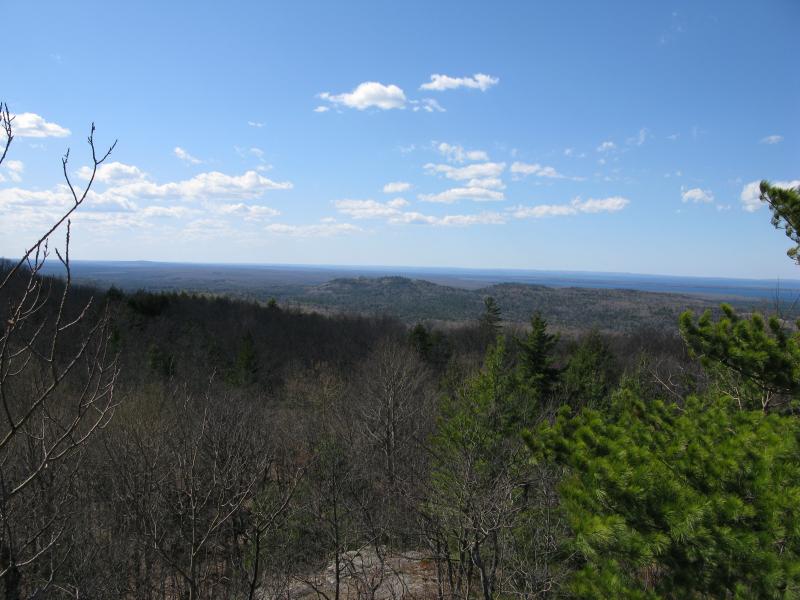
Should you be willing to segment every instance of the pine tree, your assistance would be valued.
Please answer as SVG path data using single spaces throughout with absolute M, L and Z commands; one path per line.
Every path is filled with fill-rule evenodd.
M 738 374 L 740 382 L 737 386 L 736 398 L 743 407 L 769 410 L 782 397 L 796 400 L 800 398 L 800 331 L 788 332 L 776 315 L 766 319 L 757 312 L 747 319 L 741 318 L 728 304 L 722 304 L 723 315 L 715 322 L 708 310 L 696 320 L 690 310 L 680 316 L 680 331 L 690 351 L 701 360 L 706 369 L 718 380 L 727 372 Z
M 485 309 L 483 314 L 480 319 L 479 324 L 482 332 L 493 342 L 500 330 L 501 316 L 501 311 L 496 301 L 493 297 L 489 296 L 484 299 L 484 305 Z
M 520 352 L 518 366 L 519 378 L 523 386 L 539 399 L 547 397 L 558 380 L 559 370 L 553 366 L 553 351 L 558 341 L 558 336 L 547 332 L 547 323 L 538 311 L 532 315 L 530 322 L 532 330 L 522 339 L 517 339 L 518 348 Z
M 252 384 L 256 382 L 259 368 L 257 354 L 255 348 L 255 344 L 252 335 L 248 332 L 242 339 L 241 344 L 232 373 L 232 383 L 243 386 Z
M 583 338 L 570 357 L 568 363 L 561 376 L 563 387 L 568 402 L 572 407 L 581 406 L 598 407 L 610 393 L 616 380 L 617 366 L 613 354 L 598 331 L 594 330 Z
M 771 222 L 776 229 L 784 229 L 786 235 L 795 245 L 786 252 L 789 257 L 800 264 L 800 188 L 790 189 L 770 185 L 768 181 L 764 180 L 760 182 L 760 199 L 768 204 L 772 212 Z
M 569 469 L 560 489 L 561 500 L 574 537 L 566 550 L 578 554 L 583 564 L 571 580 L 571 593 L 580 598 L 796 598 L 800 593 L 800 424 L 795 417 L 732 409 L 727 397 L 689 398 L 683 407 L 656 401 L 644 401 L 626 390 L 616 395 L 610 415 L 587 408 L 573 418 L 565 408 L 553 426 L 546 425 L 526 437 L 538 460 L 552 461 Z

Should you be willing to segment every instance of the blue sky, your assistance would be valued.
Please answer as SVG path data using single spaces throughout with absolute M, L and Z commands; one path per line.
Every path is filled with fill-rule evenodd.
M 771 278 L 800 276 L 785 254 L 789 241 L 772 227 L 750 184 L 763 178 L 788 183 L 800 181 L 800 81 L 797 77 L 799 4 L 796 0 L 700 2 L 383 2 L 161 2 L 5 0 L 5 67 L 0 94 L 17 116 L 17 132 L 8 161 L 0 169 L 0 255 L 18 255 L 66 202 L 59 156 L 71 146 L 70 175 L 80 184 L 89 124 L 96 121 L 98 144 L 120 141 L 73 226 L 73 257 L 86 259 L 529 268 Z

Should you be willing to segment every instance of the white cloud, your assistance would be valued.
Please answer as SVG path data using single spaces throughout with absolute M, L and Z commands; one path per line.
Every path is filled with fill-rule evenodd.
M 71 193 L 66 184 L 60 184 L 48 190 L 32 190 L 20 188 L 12 188 L 0 189 L 0 212 L 12 212 L 16 210 L 39 209 L 51 208 L 61 210 L 72 205 L 74 201 Z M 81 210 L 132 211 L 136 209 L 136 204 L 131 199 L 117 196 L 109 196 L 92 191 L 87 195 L 87 203 Z
M 338 211 L 356 219 L 388 218 L 400 214 L 400 209 L 408 205 L 408 202 L 402 198 L 397 198 L 383 203 L 372 200 L 357 200 L 347 199 L 334 201 L 334 203 Z
M 544 166 L 537 163 L 530 164 L 519 162 L 515 162 L 510 166 L 510 171 L 514 174 L 525 176 L 530 175 L 534 175 L 538 177 L 555 178 L 564 178 L 564 176 L 558 173 L 555 168 L 548 166 Z
M 49 122 L 38 114 L 26 112 L 14 115 L 13 128 L 13 134 L 18 137 L 44 138 L 47 137 L 65 137 L 71 134 L 70 130 L 55 123 Z
M 233 204 L 223 204 L 214 208 L 219 214 L 228 216 L 229 215 L 241 217 L 249 221 L 258 221 L 268 219 L 280 215 L 280 212 L 270 207 L 263 205 L 250 205 L 242 203 L 237 203 Z
M 141 209 L 140 213 L 142 216 L 147 218 L 152 217 L 181 218 L 191 214 L 191 210 L 183 206 L 171 206 L 169 207 L 154 205 Z
M 101 164 L 98 168 L 94 180 L 105 183 L 120 183 L 141 180 L 147 177 L 145 173 L 135 166 L 115 161 L 114 162 Z M 87 166 L 83 166 L 77 172 L 78 177 L 84 180 L 89 180 L 93 170 Z
M 426 225 L 445 227 L 461 227 L 473 225 L 481 225 L 485 224 L 500 225 L 506 223 L 506 219 L 502 214 L 494 212 L 487 212 L 470 215 L 447 215 L 440 217 L 425 214 L 417 212 L 405 212 L 397 216 L 390 219 L 389 222 L 393 224 Z
M 412 110 L 415 112 L 422 110 L 429 113 L 436 112 L 447 112 L 435 99 L 429 98 L 424 98 L 420 100 L 411 100 Z
M 443 142 L 438 144 L 437 149 L 449 162 L 460 163 L 467 161 L 489 161 L 488 155 L 485 151 L 479 150 L 465 150 L 461 145 L 453 145 Z
M 485 201 L 500 201 L 504 200 L 504 194 L 499 191 L 487 189 L 480 187 L 461 187 L 457 188 L 452 188 L 440 193 L 434 194 L 422 194 L 417 197 L 424 202 L 442 203 L 453 203 L 462 200 Z
M 714 200 L 714 194 L 709 190 L 704 190 L 700 188 L 694 188 L 683 191 L 681 196 L 684 203 L 712 203 Z
M 474 215 L 446 215 L 442 217 L 424 214 L 419 212 L 400 210 L 408 206 L 408 202 L 400 197 L 391 201 L 382 203 L 371 200 L 341 200 L 334 202 L 338 211 L 356 219 L 385 219 L 388 223 L 397 225 L 416 224 L 436 226 L 464 226 L 480 224 L 501 224 L 507 221 L 501 213 L 486 212 Z
M 470 179 L 465 186 L 474 188 L 497 189 L 505 189 L 505 185 L 501 179 L 492 177 L 487 177 L 483 178 L 478 178 Z
M 471 77 L 453 77 L 441 74 L 434 74 L 430 76 L 431 81 L 420 86 L 422 90 L 442 91 L 451 89 L 455 89 L 463 87 L 485 91 L 499 82 L 499 78 L 480 73 L 476 73 Z
M 362 229 L 354 225 L 347 223 L 320 223 L 322 224 L 300 225 L 278 224 L 266 225 L 265 230 L 272 233 L 296 237 L 328 237 L 336 235 L 361 232 Z
M 328 106 L 320 105 L 315 108 L 314 107 L 314 112 L 321 113 L 322 113 L 326 112 L 330 110 Z
M 187 180 L 160 184 L 144 179 L 111 187 L 103 192 L 102 196 L 133 199 L 171 198 L 187 201 L 207 200 L 216 198 L 229 199 L 250 199 L 259 197 L 268 190 L 284 190 L 293 188 L 292 182 L 276 182 L 264 177 L 252 169 L 238 176 L 234 176 L 214 171 L 201 173 Z
M 256 121 L 248 121 L 247 124 L 251 127 L 258 128 L 262 128 L 264 127 L 264 123 Z
M 764 204 L 760 199 L 760 181 L 753 181 L 744 186 L 740 195 L 740 199 L 744 210 L 748 212 L 754 212 L 761 208 Z M 800 179 L 796 180 L 771 182 L 771 185 L 786 189 L 794 189 L 800 187 Z
M 541 218 L 559 216 L 568 216 L 583 213 L 589 214 L 618 212 L 626 207 L 629 203 L 628 199 L 618 196 L 601 199 L 590 199 L 583 201 L 577 198 L 567 204 L 545 204 L 533 206 L 519 206 L 510 210 L 515 218 Z
M 679 134 L 678 133 L 674 133 L 667 136 L 666 137 L 667 140 L 673 141 L 677 140 L 679 138 Z
M 175 156 L 187 164 L 192 164 L 194 165 L 201 164 L 203 161 L 191 155 L 187 151 L 180 147 L 175 147 L 173 151 Z
M 616 149 L 616 144 L 612 141 L 604 141 L 595 149 L 599 152 L 607 152 Z
M 351 92 L 334 95 L 327 92 L 320 93 L 319 97 L 335 105 L 362 110 L 373 107 L 385 110 L 405 108 L 406 98 L 402 89 L 394 84 L 386 85 L 376 82 L 365 82 L 360 84 Z
M 22 174 L 24 171 L 25 167 L 23 162 L 19 160 L 13 160 L 7 159 L 2 163 L 2 167 L 7 171 L 9 179 L 13 182 L 18 183 L 22 181 Z M 5 179 L 0 173 L 0 181 L 4 181 Z
M 760 142 L 762 144 L 766 144 L 771 145 L 780 143 L 784 138 L 780 135 L 770 135 L 761 139 Z
M 447 178 L 458 181 L 478 178 L 493 177 L 498 177 L 505 169 L 506 163 L 485 162 L 472 164 L 462 167 L 453 167 L 452 165 L 428 163 L 423 168 L 430 173 L 439 173 L 444 174 Z
M 397 182 L 389 182 L 383 186 L 383 192 L 388 194 L 401 193 L 408 190 L 413 186 L 407 182 Z

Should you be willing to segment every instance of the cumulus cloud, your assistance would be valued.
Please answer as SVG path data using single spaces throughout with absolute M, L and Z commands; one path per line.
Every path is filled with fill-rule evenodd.
M 616 149 L 616 144 L 612 141 L 604 141 L 595 149 L 599 152 L 607 152 Z
M 95 180 L 104 183 L 118 183 L 127 182 L 145 179 L 147 175 L 137 167 L 119 162 L 116 161 L 108 163 L 104 163 L 99 166 L 95 175 Z M 84 180 L 89 180 L 93 170 L 87 166 L 83 166 L 77 172 L 78 177 Z
M 522 176 L 534 175 L 538 177 L 553 178 L 564 178 L 564 176 L 557 172 L 556 169 L 550 166 L 544 166 L 537 163 L 530 164 L 519 162 L 515 162 L 510 166 L 510 171 L 514 174 Z
M 383 192 L 388 194 L 401 193 L 408 190 L 412 187 L 411 183 L 398 181 L 399 182 L 389 182 L 383 186 Z
M 714 194 L 709 190 L 704 190 L 700 188 L 692 188 L 682 192 L 681 198 L 684 203 L 712 203 L 714 200 Z
M 501 179 L 493 177 L 487 177 L 483 178 L 477 178 L 471 179 L 467 182 L 466 187 L 492 189 L 505 189 L 505 185 Z
M 500 201 L 504 200 L 504 194 L 500 191 L 488 189 L 481 187 L 459 187 L 452 188 L 436 194 L 422 194 L 417 197 L 424 202 L 443 203 L 453 203 L 461 200 L 484 201 Z
M 214 208 L 219 214 L 227 216 L 229 215 L 241 217 L 249 221 L 258 221 L 272 218 L 281 214 L 280 212 L 268 206 L 262 205 L 250 205 L 242 203 L 236 203 L 232 204 L 222 204 Z
M 441 174 L 450 179 L 458 181 L 489 177 L 497 177 L 501 175 L 505 169 L 506 163 L 484 162 L 471 164 L 463 167 L 456 167 L 446 164 L 440 164 L 428 163 L 424 165 L 424 169 L 430 173 L 435 174 Z
M 322 113 L 326 112 L 330 110 L 328 106 L 320 105 L 314 108 L 314 112 L 321 113 Z
M 2 163 L 2 167 L 6 170 L 9 179 L 13 182 L 18 183 L 22 181 L 22 174 L 24 171 L 25 167 L 23 162 L 19 160 L 13 160 L 7 159 Z M 0 174 L 0 181 L 4 181 L 5 177 Z
M 420 100 L 411 100 L 410 103 L 414 112 L 423 111 L 431 113 L 434 112 L 447 112 L 435 99 L 429 98 L 424 98 Z
M 230 199 L 253 199 L 270 190 L 285 190 L 293 187 L 291 182 L 276 182 L 265 177 L 252 169 L 238 176 L 230 175 L 215 171 L 201 173 L 187 180 L 158 184 L 146 178 L 110 187 L 101 194 L 105 196 L 133 199 L 171 198 L 186 201 L 208 200 L 217 198 Z
M 625 208 L 629 203 L 628 199 L 618 196 L 601 199 L 589 199 L 584 201 L 577 198 L 567 204 L 544 204 L 532 206 L 519 206 L 510 210 L 515 218 L 540 218 L 560 216 L 568 216 L 583 213 L 593 214 L 598 213 L 608 213 L 617 212 Z
M 261 128 L 265 127 L 263 122 L 253 121 L 248 121 L 247 124 L 251 127 L 257 128 Z
M 182 217 L 209 212 L 218 216 L 237 216 L 249 220 L 265 219 L 279 214 L 273 208 L 259 205 L 229 204 L 216 205 L 218 201 L 247 200 L 259 197 L 267 190 L 292 188 L 291 182 L 275 182 L 263 177 L 254 171 L 248 171 L 238 177 L 216 172 L 203 173 L 191 179 L 160 184 L 152 181 L 137 167 L 120 163 L 101 164 L 95 181 L 106 189 L 91 189 L 80 212 L 83 220 L 110 227 L 125 227 L 144 226 L 151 217 Z M 73 198 L 67 184 L 59 184 L 49 189 L 33 190 L 16 187 L 0 189 L 0 217 L 6 221 L 18 218 L 28 225 L 51 220 L 73 204 Z M 180 200 L 197 203 L 195 208 L 160 206 L 164 200 Z M 78 171 L 79 178 L 88 179 L 91 172 L 85 168 Z M 128 213 L 126 217 L 121 217 L 120 213 Z
M 197 165 L 202 163 L 203 161 L 191 155 L 187 151 L 180 147 L 175 147 L 173 151 L 175 156 L 187 164 Z
M 22 210 L 54 209 L 60 211 L 71 206 L 74 202 L 72 194 L 66 184 L 60 184 L 50 189 L 44 190 L 32 190 L 16 187 L 12 188 L 0 189 L 0 212 L 12 212 Z M 87 195 L 87 204 L 81 209 L 85 211 L 99 210 L 112 211 L 132 211 L 136 209 L 136 204 L 131 199 L 103 194 L 92 191 Z
M 442 227 L 463 227 L 473 225 L 483 225 L 487 224 L 496 225 L 500 225 L 505 223 L 506 219 L 502 214 L 493 212 L 485 212 L 477 214 L 465 215 L 461 214 L 453 215 L 446 215 L 441 217 L 415 212 L 404 212 L 397 216 L 390 219 L 389 222 L 395 224 L 422 225 L 426 225 Z
M 488 155 L 485 151 L 479 150 L 465 150 L 461 145 L 453 145 L 444 142 L 437 144 L 437 149 L 449 162 L 458 163 L 462 163 L 466 161 L 489 161 Z
M 753 181 L 744 185 L 740 195 L 740 199 L 744 210 L 748 212 L 754 212 L 761 208 L 764 204 L 760 199 L 760 181 Z M 800 187 L 800 179 L 795 180 L 771 182 L 771 185 L 786 189 L 795 189 Z
M 374 107 L 384 110 L 405 108 L 407 100 L 403 90 L 395 84 L 385 85 L 378 82 L 362 82 L 350 93 L 334 94 L 327 92 L 319 94 L 320 98 L 329 102 L 334 105 L 363 110 Z
M 443 91 L 452 89 L 463 88 L 478 89 L 483 92 L 495 85 L 499 82 L 499 78 L 480 73 L 476 73 L 471 77 L 453 77 L 441 74 L 434 74 L 430 76 L 430 82 L 425 83 L 420 86 L 420 90 Z
M 328 237 L 336 235 L 347 234 L 361 232 L 362 229 L 354 225 L 347 223 L 334 223 L 328 222 L 319 224 L 301 225 L 277 224 L 266 225 L 265 230 L 271 233 L 296 237 Z
M 766 144 L 771 145 L 780 143 L 784 138 L 780 135 L 770 135 L 761 139 L 760 142 L 762 144 Z
M 338 211 L 351 217 L 357 219 L 385 218 L 394 216 L 400 213 L 400 209 L 408 205 L 408 202 L 402 198 L 397 198 L 383 203 L 372 200 L 359 200 L 347 199 L 334 201 L 334 204 Z
M 488 212 L 471 215 L 453 215 L 437 216 L 425 214 L 419 212 L 403 210 L 408 206 L 408 202 L 400 197 L 391 201 L 382 203 L 371 200 L 339 200 L 334 203 L 339 212 L 356 219 L 382 219 L 390 224 L 399 225 L 426 225 L 447 227 L 448 226 L 463 226 L 483 224 L 501 224 L 506 222 L 506 218 L 500 213 Z
M 16 137 L 43 138 L 48 137 L 65 137 L 71 134 L 70 130 L 55 123 L 46 121 L 43 117 L 37 114 L 27 112 L 14 115 L 13 128 L 13 132 Z
M 163 218 L 181 218 L 191 214 L 191 210 L 183 206 L 171 206 L 167 207 L 163 206 L 153 205 L 141 209 L 141 215 L 146 218 L 152 217 Z

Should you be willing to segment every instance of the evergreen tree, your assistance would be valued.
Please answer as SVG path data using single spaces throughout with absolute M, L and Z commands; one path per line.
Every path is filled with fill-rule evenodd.
M 572 406 L 587 406 L 598 407 L 610 393 L 615 382 L 617 371 L 616 361 L 611 351 L 601 335 L 594 329 L 582 339 L 570 357 L 568 363 L 561 376 L 563 387 L 568 403 Z
M 538 399 L 547 397 L 558 380 L 559 372 L 553 365 L 553 351 L 558 341 L 558 336 L 547 332 L 547 323 L 538 311 L 532 315 L 530 322 L 532 330 L 522 339 L 517 340 L 519 352 L 518 372 L 521 384 Z
M 718 379 L 726 372 L 733 372 L 739 376 L 740 382 L 737 386 L 736 397 L 744 407 L 766 410 L 775 404 L 776 396 L 797 399 L 800 395 L 800 332 L 789 333 L 777 317 L 773 316 L 766 320 L 757 312 L 748 319 L 740 318 L 728 304 L 722 304 L 722 317 L 715 322 L 708 310 L 697 321 L 689 310 L 680 316 L 680 331 L 691 352 L 700 359 L 708 371 Z
M 432 345 L 431 336 L 428 330 L 423 323 L 417 323 L 411 330 L 409 333 L 409 340 L 412 346 L 418 353 L 423 360 L 428 360 L 432 349 Z
M 793 417 L 732 409 L 728 398 L 689 398 L 684 408 L 655 401 L 645 402 L 629 391 L 617 394 L 610 416 L 589 408 L 572 418 L 565 409 L 554 423 L 527 437 L 536 457 L 563 465 L 569 471 L 560 488 L 562 503 L 574 535 L 568 549 L 581 557 L 583 565 L 571 580 L 572 593 L 579 598 L 797 598 L 800 591 L 800 423 Z
M 482 331 L 492 342 L 500 331 L 501 315 L 501 311 L 496 301 L 493 297 L 489 296 L 484 299 L 484 305 L 485 309 L 483 314 L 480 319 L 479 324 Z
M 232 384 L 243 386 L 252 384 L 256 382 L 259 368 L 258 359 L 252 334 L 248 332 L 242 339 L 240 347 L 231 375 Z
M 776 229 L 784 229 L 786 235 L 796 245 L 787 251 L 787 255 L 800 264 L 800 188 L 790 189 L 770 185 L 768 181 L 764 180 L 760 184 L 760 199 L 768 204 L 772 212 L 771 222 Z

